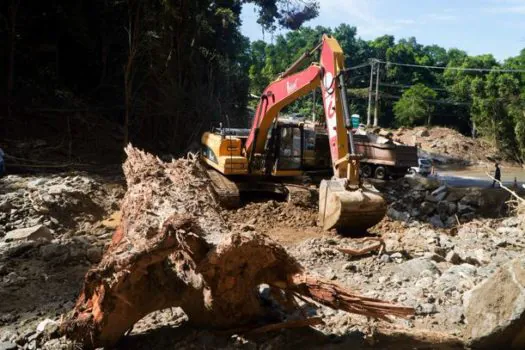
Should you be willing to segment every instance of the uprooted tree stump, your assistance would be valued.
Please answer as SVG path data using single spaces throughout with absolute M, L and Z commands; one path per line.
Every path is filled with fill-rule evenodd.
M 151 312 L 170 307 L 182 307 L 192 325 L 209 328 L 232 329 L 256 324 L 266 316 L 269 311 L 262 304 L 256 288 L 263 283 L 271 285 L 272 295 L 284 310 L 291 311 L 297 308 L 294 296 L 310 299 L 333 308 L 383 319 L 388 315 L 405 316 L 412 314 L 412 309 L 353 294 L 342 287 L 306 274 L 298 262 L 286 252 L 284 248 L 264 235 L 253 233 L 231 233 L 216 210 L 207 190 L 209 181 L 196 159 L 179 159 L 167 164 L 151 155 L 129 146 L 125 149 L 128 156 L 124 169 L 128 188 L 122 204 L 122 220 L 101 262 L 87 273 L 82 290 L 73 310 L 67 314 L 61 326 L 62 332 L 88 348 L 113 345 L 139 320 Z

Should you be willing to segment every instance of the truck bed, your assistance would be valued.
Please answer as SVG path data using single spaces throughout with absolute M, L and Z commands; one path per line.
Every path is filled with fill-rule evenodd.
M 371 142 L 366 135 L 354 135 L 354 142 L 356 149 L 356 153 L 364 155 L 363 156 L 362 162 L 366 162 L 374 164 L 378 164 L 400 168 L 409 168 L 414 166 L 418 166 L 418 157 L 417 148 L 413 146 L 399 145 L 393 143 L 379 143 Z

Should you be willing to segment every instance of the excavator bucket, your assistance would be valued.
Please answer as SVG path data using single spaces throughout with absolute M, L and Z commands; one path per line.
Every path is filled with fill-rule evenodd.
M 378 191 L 373 188 L 368 188 L 361 186 L 357 189 L 349 191 L 346 187 L 346 179 L 333 179 L 331 180 L 323 180 L 320 185 L 319 196 L 319 217 L 318 222 L 326 231 L 335 228 L 343 234 L 349 234 L 362 232 L 378 223 L 385 216 L 387 208 L 385 201 Z

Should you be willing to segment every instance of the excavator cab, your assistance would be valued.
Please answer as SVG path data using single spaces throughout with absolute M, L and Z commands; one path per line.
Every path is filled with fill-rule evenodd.
M 304 138 L 302 125 L 291 123 L 286 123 L 276 122 L 270 131 L 265 150 L 267 156 L 265 163 L 265 174 L 275 176 L 288 176 L 301 175 L 303 168 L 303 153 L 304 148 L 303 141 Z
M 275 172 L 291 170 L 302 170 L 303 144 L 303 134 L 302 127 L 285 125 L 280 127 L 279 127 L 277 131 L 279 135 L 278 140 L 278 144 L 275 151 L 279 154 L 274 168 Z

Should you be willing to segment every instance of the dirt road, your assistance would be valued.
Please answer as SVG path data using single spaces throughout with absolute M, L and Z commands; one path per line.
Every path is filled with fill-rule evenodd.
M 437 168 L 437 175 L 433 177 L 452 186 L 459 187 L 491 187 L 493 181 L 485 173 L 494 174 L 494 168 L 476 167 L 446 167 L 446 168 Z M 514 183 L 514 178 L 520 187 L 525 184 L 525 169 L 516 167 L 501 167 L 502 179 L 504 185 L 512 186 Z

